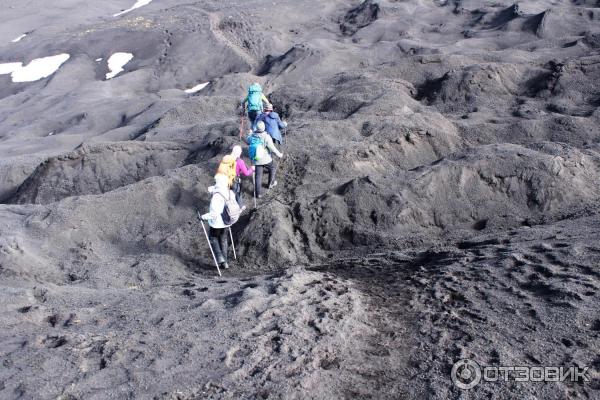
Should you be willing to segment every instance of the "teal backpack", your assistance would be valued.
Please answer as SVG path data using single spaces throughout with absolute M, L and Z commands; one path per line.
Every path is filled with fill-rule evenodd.
M 262 139 L 258 136 L 253 134 L 249 137 L 248 141 L 249 147 L 249 157 L 253 162 L 258 161 L 263 157 L 266 151 L 265 144 Z
M 252 84 L 248 90 L 248 111 L 262 111 L 262 89 L 260 85 L 256 84 Z

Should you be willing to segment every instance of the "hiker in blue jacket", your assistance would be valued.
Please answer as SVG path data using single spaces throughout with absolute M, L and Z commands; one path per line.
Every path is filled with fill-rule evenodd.
M 262 114 L 265 105 L 272 107 L 269 101 L 263 93 L 262 88 L 259 83 L 254 83 L 248 88 L 248 93 L 246 97 L 242 102 L 242 107 L 247 113 L 248 118 L 251 124 L 253 129 L 255 129 L 255 121 L 258 115 Z
M 268 104 L 265 108 L 264 113 L 257 116 L 254 124 L 254 128 L 259 121 L 264 122 L 266 132 L 272 137 L 273 141 L 277 144 L 281 144 L 283 140 L 282 138 L 281 129 L 285 129 L 287 127 L 287 123 L 281 120 L 278 113 L 274 112 L 272 104 Z

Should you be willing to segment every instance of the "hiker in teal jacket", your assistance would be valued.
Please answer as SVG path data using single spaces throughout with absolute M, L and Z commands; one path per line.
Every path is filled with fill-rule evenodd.
M 247 111 L 247 115 L 253 129 L 255 128 L 254 124 L 257 117 L 259 115 L 262 113 L 265 105 L 270 106 L 270 103 L 262 91 L 261 85 L 257 83 L 253 83 L 248 89 L 248 93 L 246 97 L 242 102 L 242 104 L 244 111 Z

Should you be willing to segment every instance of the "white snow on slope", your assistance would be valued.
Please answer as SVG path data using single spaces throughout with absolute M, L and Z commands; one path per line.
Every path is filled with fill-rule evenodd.
M 15 62 L 13 63 L 6 63 L 0 64 L 0 75 L 6 74 L 10 74 L 16 70 L 21 68 L 23 63 L 19 62 Z
M 27 34 L 23 34 L 19 36 L 11 41 L 13 43 L 19 42 L 21 40 L 25 37 L 27 36 Z
M 206 87 L 210 82 L 206 82 L 197 85 L 189 89 L 187 89 L 186 88 L 185 93 L 189 93 L 189 94 L 198 92 L 199 91 Z
M 63 53 L 63 54 L 35 59 L 25 66 L 23 66 L 21 62 L 14 63 L 0 64 L 0 74 L 6 74 L 10 73 L 13 82 L 32 82 L 50 76 L 59 69 L 61 65 L 69 59 L 71 55 Z
M 108 60 L 108 67 L 110 72 L 106 74 L 106 79 L 111 79 L 124 70 L 123 67 L 133 58 L 133 54 L 129 53 L 118 52 L 111 55 Z
M 137 0 L 137 1 L 132 7 L 128 9 L 113 15 L 115 17 L 117 17 L 132 11 L 136 9 L 146 5 L 150 3 L 153 0 Z

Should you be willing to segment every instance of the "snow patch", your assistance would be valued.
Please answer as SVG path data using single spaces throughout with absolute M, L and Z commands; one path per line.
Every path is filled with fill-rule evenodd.
M 152 0 L 137 0 L 137 1 L 132 7 L 128 9 L 113 15 L 113 17 L 117 17 L 132 11 L 136 9 L 151 3 Z
M 185 90 L 185 93 L 189 93 L 189 94 L 198 92 L 199 91 L 205 88 L 210 82 L 206 82 L 197 85 L 191 88 Z
M 63 63 L 67 61 L 70 57 L 70 54 L 63 53 L 63 54 L 35 59 L 25 66 L 21 66 L 13 69 L 11 73 L 12 81 L 16 83 L 21 82 L 33 82 L 48 77 L 57 71 Z M 23 64 L 19 63 L 12 63 L 15 64 Z
M 110 72 L 106 74 L 106 79 L 110 79 L 114 77 L 124 70 L 123 67 L 133 58 L 133 54 L 129 53 L 119 52 L 111 55 L 108 60 L 108 67 Z
M 27 34 L 23 34 L 19 36 L 11 41 L 13 43 L 19 42 L 21 40 L 25 37 L 27 36 Z
M 16 62 L 14 63 L 6 63 L 0 64 L 0 75 L 6 74 L 10 74 L 19 69 L 23 66 L 21 62 Z
M 405 114 L 414 114 L 413 110 L 406 105 L 404 105 L 402 109 L 402 113 Z

